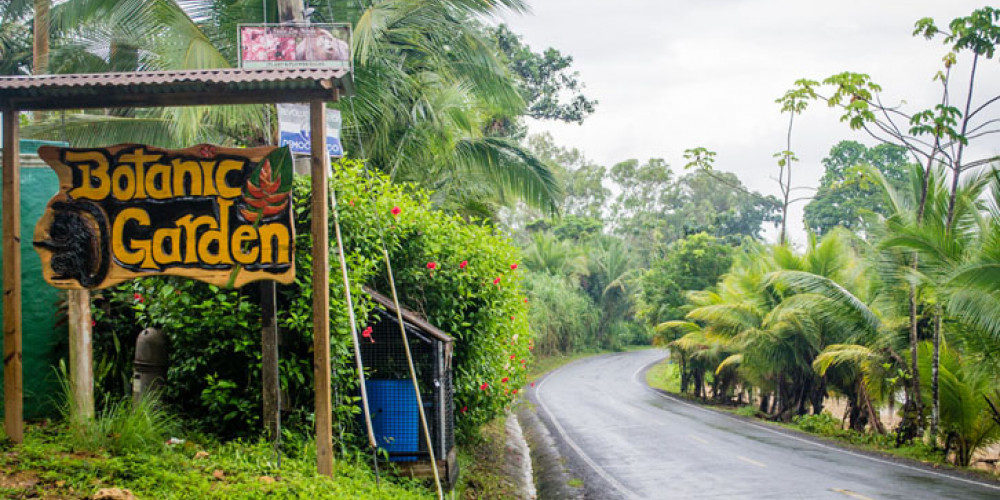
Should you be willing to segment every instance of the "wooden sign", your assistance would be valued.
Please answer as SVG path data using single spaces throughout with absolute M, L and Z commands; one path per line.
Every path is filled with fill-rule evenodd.
M 57 172 L 60 188 L 36 226 L 33 243 L 42 258 L 44 278 L 53 286 L 66 289 L 100 289 L 137 277 L 156 275 L 186 276 L 221 286 L 238 287 L 255 280 L 273 280 L 288 284 L 294 280 L 294 228 L 291 215 L 292 161 L 288 148 L 263 147 L 240 149 L 201 145 L 181 150 L 166 150 L 146 145 L 125 144 L 100 148 L 39 147 L 39 156 Z

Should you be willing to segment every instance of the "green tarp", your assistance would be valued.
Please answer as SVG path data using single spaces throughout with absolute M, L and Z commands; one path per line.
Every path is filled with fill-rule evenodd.
M 28 419 L 54 415 L 60 390 L 55 371 L 60 358 L 67 357 L 68 335 L 65 320 L 65 294 L 49 285 L 43 279 L 40 259 L 32 245 L 34 226 L 44 211 L 48 200 L 58 191 L 58 180 L 56 174 L 35 156 L 23 154 L 21 169 L 21 220 L 22 296 L 22 334 L 24 397 L 24 416 Z M 25 144 L 21 146 L 37 150 L 37 144 Z

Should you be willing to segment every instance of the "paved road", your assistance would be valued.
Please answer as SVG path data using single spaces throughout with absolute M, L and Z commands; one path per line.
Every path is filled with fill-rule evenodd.
M 856 453 L 698 407 L 654 391 L 645 385 L 642 370 L 666 356 L 666 351 L 650 350 L 598 356 L 567 365 L 543 379 L 530 395 L 549 431 L 555 438 L 574 475 L 584 480 L 586 499 L 610 499 L 867 499 L 1000 499 L 1000 486 L 948 475 L 921 467 Z

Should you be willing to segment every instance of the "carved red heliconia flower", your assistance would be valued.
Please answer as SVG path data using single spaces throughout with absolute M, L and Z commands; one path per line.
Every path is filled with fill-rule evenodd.
M 272 180 L 272 168 L 269 160 L 265 159 L 261 168 L 256 186 L 249 178 L 245 185 L 246 189 L 242 200 L 249 208 L 241 207 L 240 212 L 248 222 L 255 222 L 262 216 L 266 218 L 280 213 L 287 207 L 289 199 L 289 192 L 277 193 L 281 186 L 281 175 L 279 174 Z
M 215 157 L 217 153 L 216 147 L 212 145 L 203 145 L 199 150 L 199 155 L 203 158 L 209 159 Z

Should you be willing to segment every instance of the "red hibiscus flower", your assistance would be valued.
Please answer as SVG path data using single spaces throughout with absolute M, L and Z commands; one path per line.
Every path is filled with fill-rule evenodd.
M 459 265 L 460 269 L 465 269 L 467 266 L 468 265 L 468 261 L 467 260 L 463 260 Z
M 468 407 L 467 406 L 463 406 L 461 410 L 460 410 L 463 414 L 467 412 Z
M 480 386 L 480 390 L 483 391 L 487 390 L 488 386 L 489 387 L 487 382 L 485 382 Z
M 516 394 L 518 393 L 518 389 L 513 389 L 512 392 L 512 394 Z
M 502 384 L 503 383 L 507 383 L 509 380 L 509 378 L 507 377 L 505 377 L 501 379 Z
M 398 216 L 401 212 L 401 210 L 398 206 L 394 206 L 391 210 L 392 215 L 394 216 Z
M 432 270 L 434 270 L 437 266 L 436 262 L 431 261 L 426 264 L 427 269 Z
M 493 282 L 494 285 L 498 285 L 500 283 L 501 279 L 501 277 L 497 277 Z
M 374 340 L 372 336 L 372 332 L 373 330 L 371 326 L 368 326 L 363 330 L 362 335 L 365 339 L 366 338 L 370 340 L 370 342 L 374 343 Z
M 518 266 L 519 265 L 515 263 L 510 266 L 511 271 L 512 270 L 516 270 Z
M 138 293 L 134 293 L 134 301 L 136 301 L 140 303 L 143 303 L 144 302 L 144 298 L 142 295 Z

